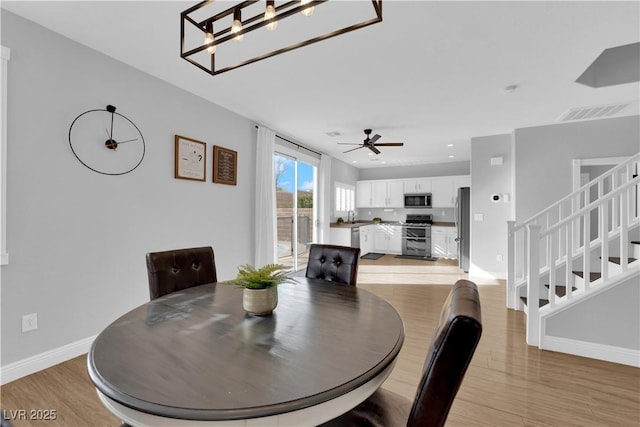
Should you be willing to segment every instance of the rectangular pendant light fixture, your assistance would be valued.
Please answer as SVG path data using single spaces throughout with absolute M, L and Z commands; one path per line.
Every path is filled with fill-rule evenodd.
M 181 57 L 211 75 L 216 75 L 283 53 L 365 27 L 382 21 L 382 0 L 345 2 L 341 1 L 318 0 L 243 1 L 235 2 L 209 0 L 203 1 L 181 13 Z

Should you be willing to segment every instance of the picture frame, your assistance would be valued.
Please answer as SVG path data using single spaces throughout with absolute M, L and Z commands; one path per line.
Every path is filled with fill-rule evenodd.
M 237 185 L 237 151 L 215 145 L 213 147 L 213 182 L 216 183 L 228 185 Z
M 174 158 L 174 178 L 206 182 L 206 167 L 207 159 L 206 155 L 207 147 L 205 142 L 200 141 L 180 135 L 175 135 L 174 142 L 175 157 Z

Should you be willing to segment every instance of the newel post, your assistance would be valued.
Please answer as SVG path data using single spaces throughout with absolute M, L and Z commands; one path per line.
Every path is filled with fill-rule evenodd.
M 528 251 L 529 260 L 527 268 L 527 300 L 528 312 L 527 319 L 526 340 L 528 345 L 539 347 L 540 341 L 540 316 L 539 311 L 540 277 L 540 225 L 531 224 L 527 226 L 529 250 Z
M 515 267 L 516 263 L 515 248 L 515 221 L 507 221 L 508 233 L 507 262 L 507 275 L 506 298 L 507 307 L 511 309 L 516 309 L 517 305 L 515 293 Z

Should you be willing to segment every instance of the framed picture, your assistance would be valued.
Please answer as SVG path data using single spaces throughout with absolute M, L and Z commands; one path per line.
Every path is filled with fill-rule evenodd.
M 237 185 L 237 152 L 229 149 L 214 145 L 213 148 L 213 182 L 228 185 Z
M 175 155 L 174 178 L 201 181 L 206 181 L 206 143 L 179 135 L 175 135 Z

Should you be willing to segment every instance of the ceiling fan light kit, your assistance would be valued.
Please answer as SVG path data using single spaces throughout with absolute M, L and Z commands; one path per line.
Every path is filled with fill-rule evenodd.
M 359 29 L 382 21 L 382 0 L 370 0 L 362 4 L 370 4 L 374 9 L 372 14 L 370 6 L 366 6 L 367 16 L 354 22 L 345 22 L 333 18 L 346 15 L 330 8 L 339 8 L 350 2 L 344 2 L 324 0 L 262 1 L 242 1 L 234 2 L 207 0 L 199 3 L 181 13 L 181 28 L 180 33 L 181 57 L 211 75 L 216 75 L 286 52 Z M 248 48 L 233 47 L 226 43 L 232 40 L 239 42 L 246 38 L 242 44 L 249 44 L 249 39 L 264 38 L 264 34 L 253 34 L 249 37 L 250 32 L 268 30 L 272 33 L 286 31 L 286 27 L 278 29 L 278 24 L 288 18 L 287 23 L 295 18 L 316 19 L 318 13 L 314 14 L 316 7 L 322 5 L 325 16 L 336 22 L 340 22 L 339 28 L 335 29 L 331 27 L 325 33 L 301 36 L 290 26 L 287 34 L 272 40 L 282 40 L 286 37 L 285 44 L 263 52 L 256 52 Z M 220 59 L 215 56 L 224 54 L 233 60 L 220 66 Z M 248 53 L 249 57 L 241 57 L 240 53 Z M 310 29 L 319 25 L 305 25 Z

